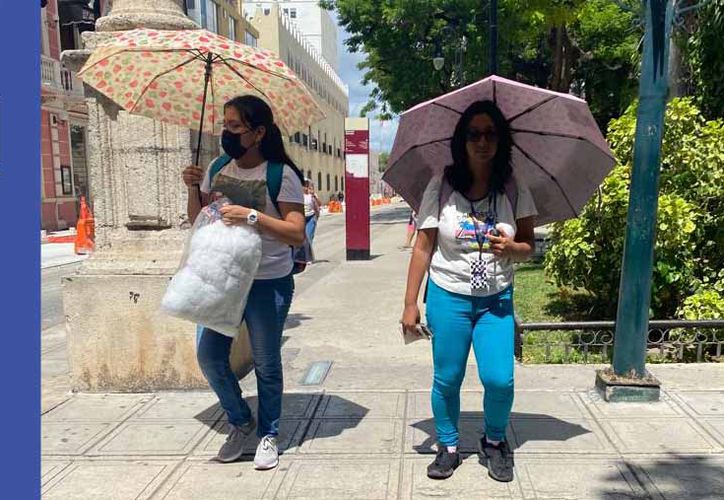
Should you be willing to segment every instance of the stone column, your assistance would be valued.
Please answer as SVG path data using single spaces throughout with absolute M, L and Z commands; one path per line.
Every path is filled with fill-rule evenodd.
M 126 392 L 155 390 L 206 388 L 207 384 L 198 367 L 195 352 L 195 325 L 168 317 L 160 312 L 160 302 L 170 279 L 178 267 L 189 224 L 186 214 L 187 191 L 181 179 L 181 170 L 192 162 L 195 132 L 127 113 L 108 99 L 86 86 L 86 101 L 88 108 L 88 169 L 96 227 L 96 250 L 75 275 L 63 278 L 63 291 L 68 337 L 69 360 L 73 390 Z M 98 20 L 97 31 L 83 33 L 84 49 L 63 52 L 63 63 L 71 70 L 78 71 L 98 44 L 121 31 L 141 27 L 159 29 L 198 29 L 197 25 L 184 15 L 180 3 L 175 0 L 115 0 L 109 15 Z M 234 343 L 232 365 L 239 376 L 246 374 L 251 366 L 248 336 L 244 334 Z M 217 140 L 206 138 L 207 149 L 212 150 Z

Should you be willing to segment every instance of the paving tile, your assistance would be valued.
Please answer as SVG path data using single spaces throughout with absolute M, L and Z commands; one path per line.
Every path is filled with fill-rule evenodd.
M 71 462 L 66 460 L 57 460 L 45 458 L 41 458 L 41 485 L 46 483 L 71 464 Z
M 123 420 L 136 411 L 144 403 L 150 400 L 153 396 L 147 395 L 103 394 L 76 394 L 63 404 L 43 415 L 43 420 L 54 421 L 101 421 L 106 422 Z
M 613 453 L 613 449 L 607 441 L 603 432 L 593 419 L 524 418 L 512 418 L 511 423 L 517 453 L 536 453 L 563 452 L 567 453 L 600 454 Z
M 602 426 L 619 451 L 623 453 L 688 453 L 709 452 L 718 447 L 712 439 L 707 437 L 705 433 L 693 424 L 689 418 L 650 418 L 645 420 L 641 419 L 613 419 L 600 421 Z
M 676 417 L 685 415 L 684 411 L 676 404 L 668 394 L 662 393 L 660 401 L 647 403 L 623 402 L 614 403 L 605 401 L 596 391 L 590 391 L 581 394 L 581 398 L 585 405 L 590 409 L 594 416 L 601 418 L 640 418 L 645 419 L 653 417 Z
M 589 415 L 581 403 L 577 393 L 569 392 L 537 391 L 516 391 L 512 411 L 514 417 L 536 417 L 575 418 L 587 418 Z
M 359 453 L 399 453 L 402 447 L 403 419 L 323 419 L 313 420 L 302 445 L 299 453 L 331 453 L 335 454 L 346 453 L 354 454 Z
M 704 418 L 699 421 L 703 427 L 709 431 L 718 441 L 722 448 L 724 448 L 724 418 Z
M 216 421 L 222 414 L 216 395 L 212 393 L 161 393 L 148 402 L 137 412 L 132 416 L 131 420 L 166 420 L 195 419 L 201 421 Z
M 649 498 L 624 463 L 617 461 L 592 461 L 588 457 L 584 460 L 574 461 L 561 459 L 541 461 L 534 460 L 520 461 L 515 465 L 522 484 L 525 498 L 548 499 L 568 499 L 572 500 L 605 498 L 606 499 Z
M 685 405 L 692 410 L 695 415 L 708 416 L 717 416 L 724 417 L 724 391 L 694 392 L 682 391 L 675 393 L 675 397 L 679 399 Z
M 41 451 L 43 455 L 81 455 L 106 434 L 117 424 L 111 423 L 54 422 L 47 422 L 43 421 L 41 427 Z
M 522 498 L 519 480 L 516 478 L 512 483 L 500 483 L 488 478 L 486 469 L 480 465 L 477 457 L 470 457 L 464 460 L 463 464 L 457 469 L 452 477 L 444 481 L 432 480 L 427 477 L 427 467 L 433 457 L 405 460 L 402 485 L 400 499 L 442 498 L 447 499 L 485 499 L 508 498 Z
M 289 468 L 283 461 L 276 470 L 262 472 L 254 470 L 252 461 L 229 464 L 195 462 L 187 462 L 181 465 L 171 476 L 154 497 L 166 500 L 209 500 L 256 499 L 271 498 Z
M 405 392 L 340 392 L 338 393 L 325 393 L 315 418 L 402 418 L 404 414 Z
M 293 462 L 275 498 L 281 499 L 310 500 L 390 500 L 398 498 L 399 470 L 399 459 L 379 460 L 360 459 L 350 460 L 303 460 Z
M 110 461 L 96 462 L 82 461 L 74 463 L 42 488 L 42 499 L 47 500 L 85 500 L 92 499 L 115 500 L 140 500 L 149 498 L 171 472 L 175 466 L 176 462 L 148 462 L 138 461 L 122 462 Z
M 408 393 L 408 402 L 407 417 L 416 419 L 419 418 L 433 418 L 431 406 L 431 397 L 429 391 L 423 392 L 412 392 Z M 482 415 L 482 392 L 478 391 L 461 391 L 461 412 L 473 416 L 477 416 Z
M 191 420 L 162 422 L 154 421 L 130 421 L 123 424 L 111 434 L 93 448 L 89 453 L 95 455 L 185 455 L 191 452 L 194 448 L 210 430 L 209 426 L 203 423 Z
M 309 420 L 293 419 L 281 419 L 280 424 L 278 443 L 280 452 L 287 454 L 291 454 L 296 452 L 299 446 L 304 433 L 308 426 Z M 228 427 L 226 422 L 218 422 L 210 433 L 196 449 L 193 455 L 214 457 L 215 456 L 225 440 L 228 433 Z M 245 439 L 244 444 L 244 454 L 254 456 L 259 440 L 255 433 Z
M 708 500 L 721 499 L 724 491 L 724 459 L 720 457 L 688 457 L 672 455 L 668 457 L 649 461 L 636 461 L 632 463 L 650 492 L 659 494 L 664 498 L 674 500 Z
M 405 453 L 435 453 L 437 440 L 434 419 L 409 419 L 406 426 L 405 443 Z M 478 441 L 483 432 L 483 420 L 482 415 L 478 418 L 461 418 L 458 426 L 459 434 L 459 448 L 462 453 L 477 453 L 478 449 Z M 512 429 L 509 427 L 507 433 L 509 441 L 514 444 Z

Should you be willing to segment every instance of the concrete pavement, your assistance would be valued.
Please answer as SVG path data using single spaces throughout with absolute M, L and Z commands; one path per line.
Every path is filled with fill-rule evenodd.
M 343 216 L 324 218 L 315 245 L 319 262 L 297 278 L 297 293 L 284 337 L 285 397 L 280 443 L 284 452 L 279 469 L 267 472 L 254 471 L 251 462 L 256 440 L 250 440 L 247 457 L 239 464 L 221 465 L 209 461 L 223 441 L 224 420 L 211 392 L 136 394 L 67 394 L 56 376 L 56 386 L 46 388 L 42 420 L 42 498 L 74 499 L 105 498 L 224 499 L 294 498 L 321 499 L 466 498 L 720 498 L 724 488 L 724 368 L 720 365 L 657 365 L 650 368 L 663 384 L 663 400 L 653 404 L 605 404 L 593 390 L 595 366 L 516 366 L 516 401 L 508 435 L 516 451 L 516 480 L 504 485 L 490 481 L 473 452 L 482 423 L 481 392 L 472 356 L 462 394 L 461 447 L 467 459 L 450 480 L 435 483 L 425 477 L 425 468 L 432 458 L 434 430 L 429 402 L 431 373 L 429 344 L 418 342 L 405 347 L 397 330 L 409 252 L 401 249 L 408 212 L 402 205 L 374 211 L 371 262 L 344 262 Z M 312 365 L 331 361 L 329 374 L 318 385 L 303 385 Z M 255 381 L 252 375 L 240 384 L 255 407 Z

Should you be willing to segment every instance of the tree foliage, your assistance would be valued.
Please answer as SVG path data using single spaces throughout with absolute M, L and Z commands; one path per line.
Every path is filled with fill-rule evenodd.
M 691 98 L 674 99 L 668 106 L 663 146 L 652 289 L 651 313 L 660 319 L 681 316 L 692 319 L 724 314 L 724 260 L 724 193 L 721 188 L 724 184 L 724 120 L 706 121 Z M 602 185 L 599 196 L 594 196 L 577 219 L 555 224 L 552 236 L 553 243 L 546 257 L 546 270 L 559 286 L 585 290 L 592 298 L 593 315 L 612 319 L 616 309 L 627 214 L 637 106 L 633 104 L 623 116 L 611 122 L 608 139 L 619 163 Z
M 361 64 L 365 84 L 372 83 L 371 99 L 362 114 L 378 109 L 383 117 L 403 111 L 419 103 L 450 91 L 461 82 L 456 70 L 460 41 L 465 37 L 466 45 L 462 61 L 464 82 L 471 82 L 488 75 L 489 63 L 488 59 L 489 13 L 487 0 L 323 0 L 320 5 L 337 11 L 341 23 L 351 36 L 345 43 L 351 52 L 364 51 L 368 58 Z M 499 0 L 498 74 L 527 83 L 566 92 L 573 88 L 591 98 L 592 111 L 602 125 L 625 110 L 635 91 L 632 74 L 635 70 L 637 46 L 642 30 L 634 21 L 635 13 L 624 10 L 611 0 Z M 442 71 L 435 71 L 431 62 L 439 50 L 445 58 L 446 64 Z M 637 1 L 626 0 L 634 6 Z

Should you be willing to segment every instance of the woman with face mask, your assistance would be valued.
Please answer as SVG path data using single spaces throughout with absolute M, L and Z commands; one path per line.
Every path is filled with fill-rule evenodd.
M 234 186 L 239 199 L 231 199 L 238 204 L 224 206 L 221 210 L 226 225 L 247 224 L 259 229 L 262 241 L 262 259 L 248 298 L 244 314 L 253 354 L 258 393 L 258 424 L 242 395 L 237 379 L 230 366 L 229 355 L 233 339 L 205 327 L 199 331 L 197 357 L 202 371 L 218 397 L 229 421 L 229 434 L 215 459 L 226 464 L 242 458 L 244 439 L 255 430 L 260 440 L 254 462 L 256 469 L 271 469 L 278 465 L 277 439 L 282 403 L 283 381 L 281 354 L 281 337 L 294 292 L 292 246 L 301 246 L 305 238 L 304 195 L 302 185 L 303 176 L 285 151 L 280 130 L 274 122 L 272 110 L 264 101 L 253 96 L 240 96 L 225 104 L 222 148 L 231 160 L 211 178 L 211 167 L 205 172 L 196 165 L 184 169 L 183 179 L 189 190 L 188 215 L 192 223 L 203 207 L 210 202 L 221 184 Z M 269 190 L 267 169 L 281 167 L 281 182 L 274 200 Z

